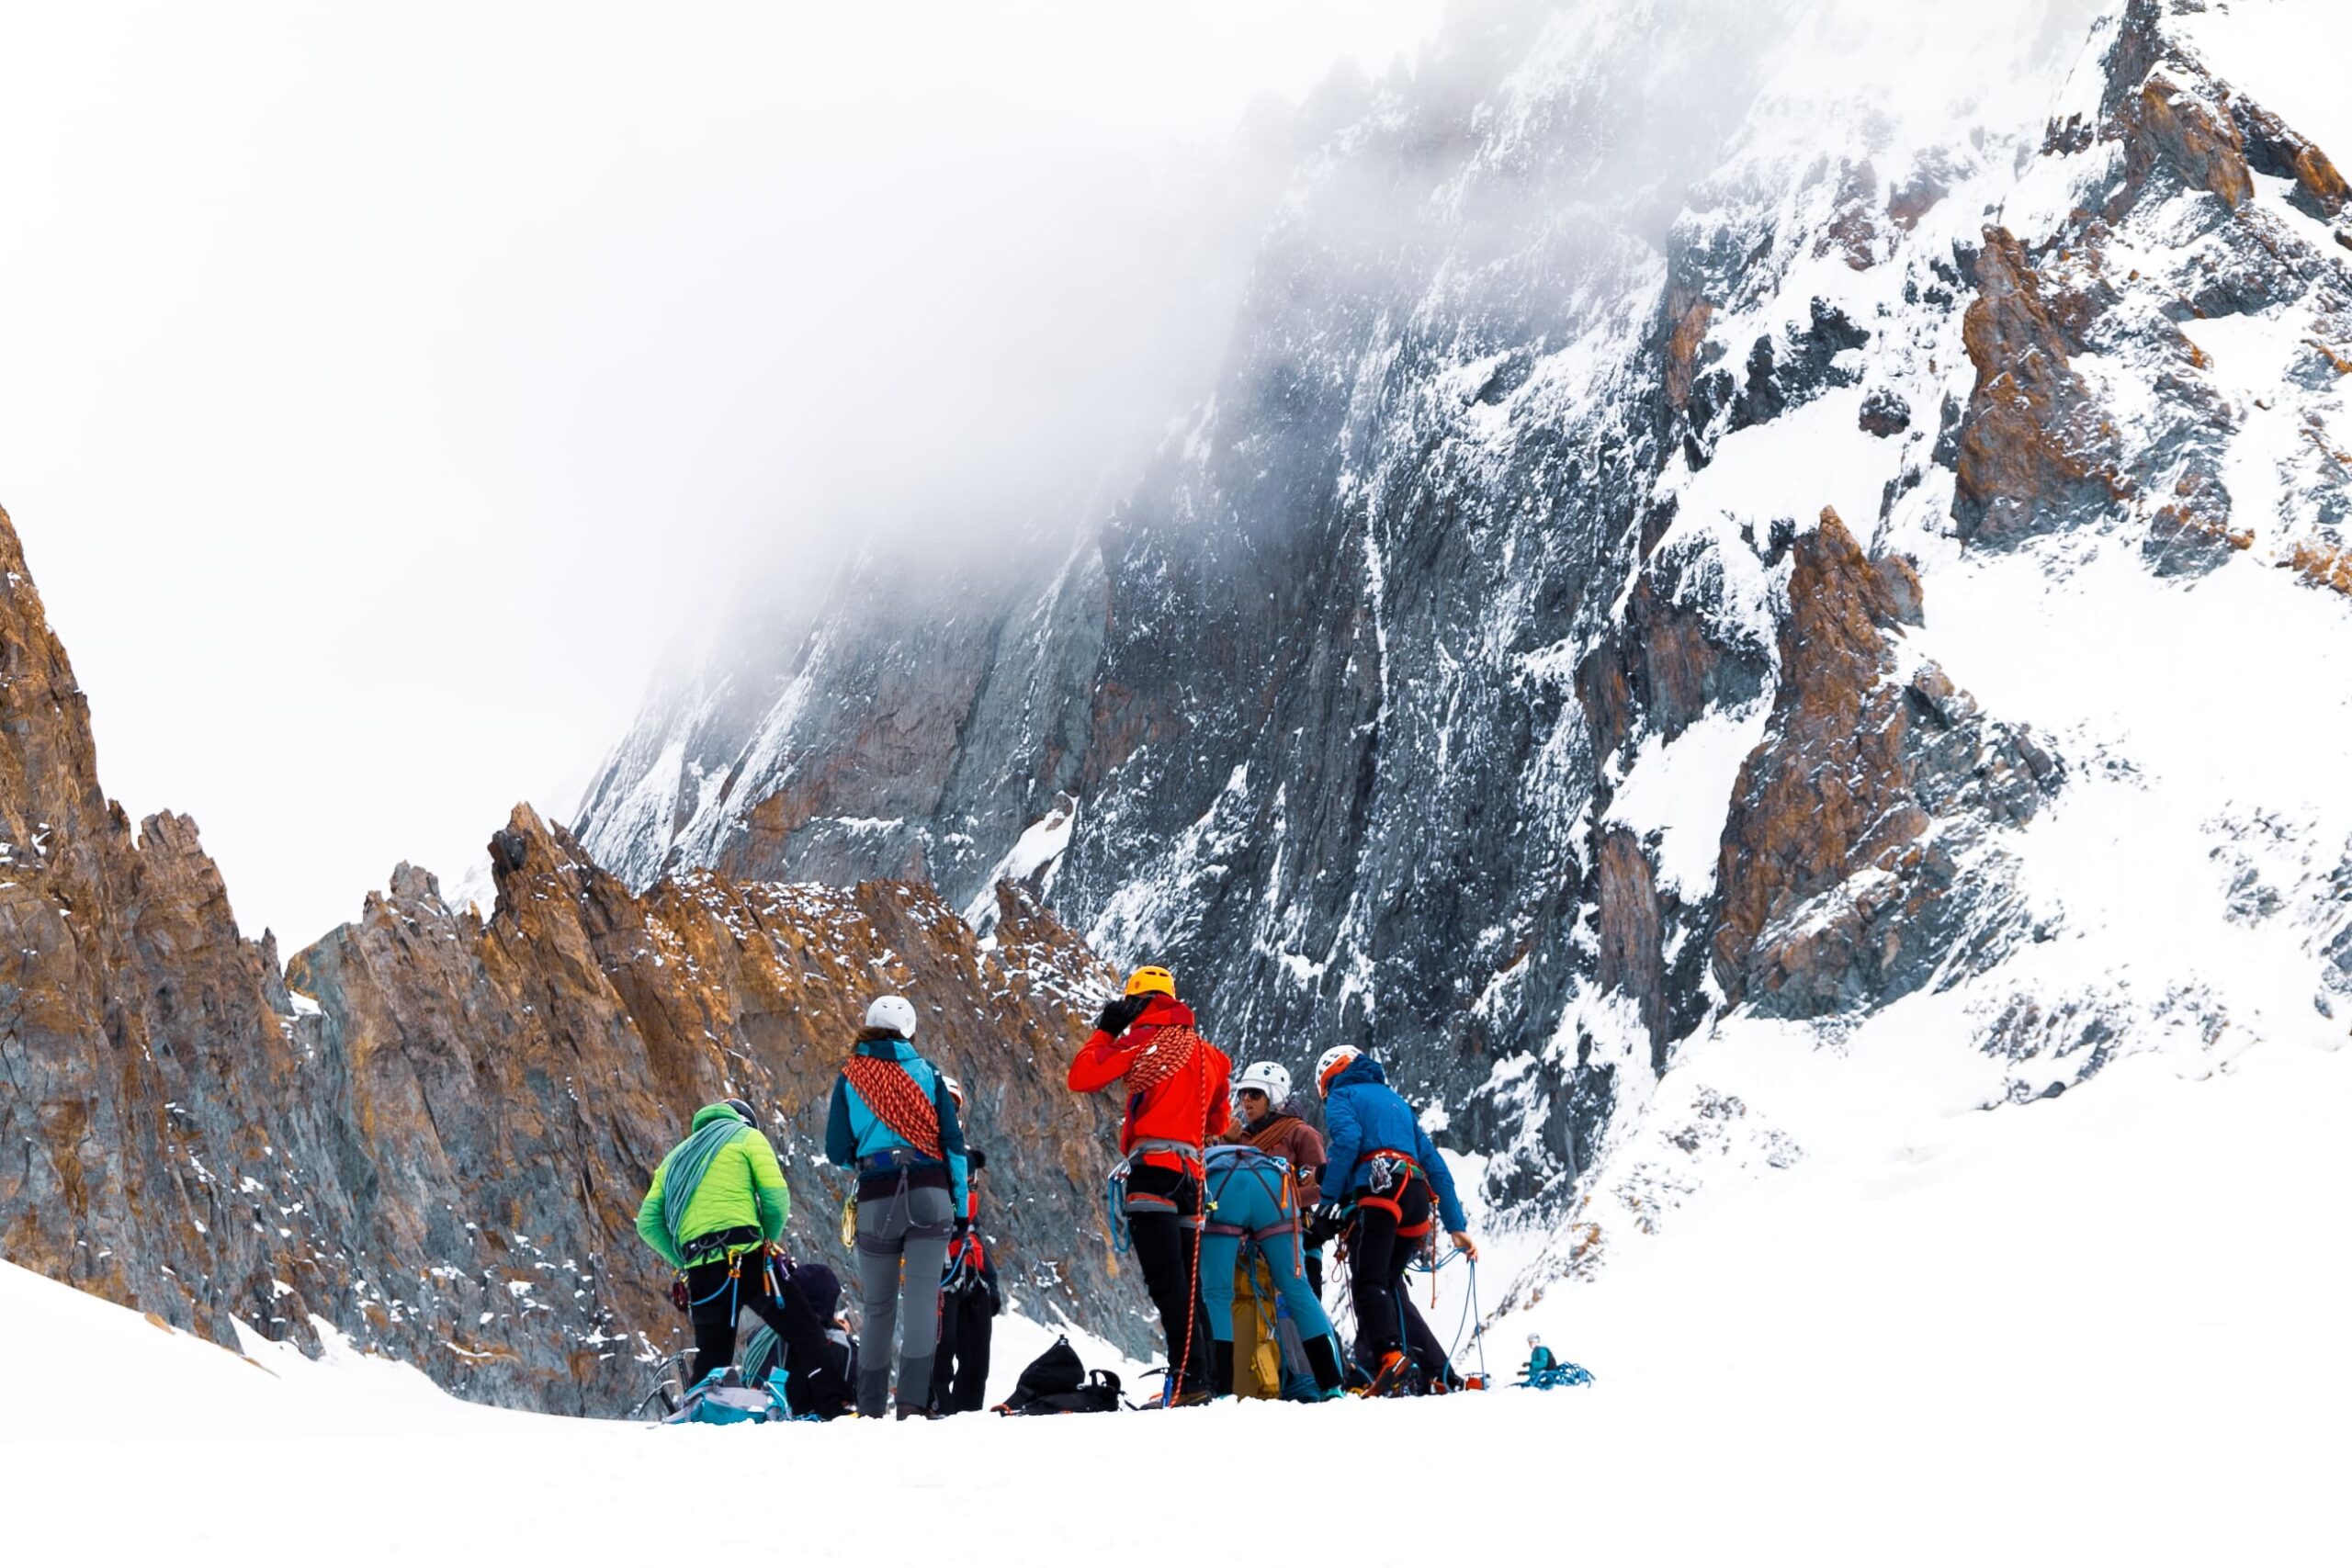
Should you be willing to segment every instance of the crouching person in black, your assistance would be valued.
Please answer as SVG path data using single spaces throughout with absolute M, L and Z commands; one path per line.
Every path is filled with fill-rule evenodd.
M 821 1347 L 813 1354 L 786 1346 L 773 1328 L 763 1327 L 747 1346 L 740 1365 L 745 1384 L 761 1387 L 776 1370 L 785 1371 L 787 1389 L 798 1388 L 811 1404 L 794 1403 L 794 1414 L 829 1419 L 854 1413 L 854 1405 L 849 1393 L 854 1387 L 858 1362 L 854 1336 L 841 1310 L 843 1288 L 836 1272 L 821 1263 L 798 1263 L 791 1268 L 792 1283 L 824 1326 Z
M 967 1148 L 968 1190 L 967 1212 L 951 1242 L 942 1285 L 940 1344 L 933 1370 L 933 1406 L 944 1414 L 983 1410 L 990 1360 L 993 1318 L 1003 1311 L 998 1271 L 977 1227 L 978 1202 L 984 1185 L 985 1153 Z

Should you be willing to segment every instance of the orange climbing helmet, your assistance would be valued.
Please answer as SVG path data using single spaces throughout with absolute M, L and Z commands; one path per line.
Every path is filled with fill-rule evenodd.
M 1125 984 L 1125 994 L 1131 997 L 1151 993 L 1162 994 L 1172 999 L 1177 996 L 1172 974 L 1164 967 L 1146 966 L 1135 970 Z

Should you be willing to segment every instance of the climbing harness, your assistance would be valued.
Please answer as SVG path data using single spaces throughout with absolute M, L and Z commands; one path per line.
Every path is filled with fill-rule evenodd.
M 1253 1179 L 1284 1218 L 1275 1224 L 1250 1233 L 1238 1225 L 1213 1223 L 1204 1224 L 1204 1234 L 1236 1236 L 1261 1247 L 1266 1239 L 1286 1234 L 1292 1240 L 1294 1272 L 1304 1274 L 1305 1247 L 1297 1211 L 1296 1178 L 1287 1158 L 1267 1154 L 1249 1145 L 1224 1145 L 1209 1150 L 1204 1161 L 1204 1193 L 1210 1212 L 1223 1205 L 1216 1201 L 1234 1179 L 1245 1173 Z
M 1435 1189 L 1412 1154 L 1388 1149 L 1375 1150 L 1366 1156 L 1369 1166 L 1367 1190 L 1358 1201 L 1358 1207 L 1386 1211 L 1397 1223 L 1397 1238 L 1417 1241 L 1430 1235 L 1434 1226 Z M 1431 1216 L 1410 1227 L 1404 1225 L 1401 1198 L 1416 1183 L 1419 1183 L 1432 1198 Z
M 1153 1153 L 1172 1154 L 1183 1161 L 1187 1176 L 1197 1170 L 1204 1170 L 1201 1145 L 1170 1139 L 1144 1138 L 1138 1140 L 1110 1173 L 1106 1190 L 1107 1229 L 1114 1255 L 1124 1255 L 1131 1250 L 1132 1239 L 1127 1221 L 1129 1207 L 1129 1179 L 1135 1166 L 1141 1157 Z M 1176 1205 L 1170 1201 L 1148 1195 L 1137 1201 L 1145 1208 L 1173 1211 Z

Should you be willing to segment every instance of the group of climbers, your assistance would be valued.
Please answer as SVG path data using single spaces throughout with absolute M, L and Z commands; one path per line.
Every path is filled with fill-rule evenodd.
M 1317 1398 L 1450 1385 L 1445 1353 L 1411 1306 L 1403 1283 L 1411 1260 L 1437 1224 L 1469 1258 L 1478 1255 L 1445 1162 L 1374 1057 L 1349 1045 L 1326 1051 L 1315 1071 L 1329 1144 L 1297 1112 L 1290 1071 L 1276 1062 L 1255 1062 L 1235 1080 L 1229 1058 L 1204 1036 L 1166 968 L 1137 969 L 1069 1066 L 1068 1088 L 1082 1094 L 1119 1088 L 1125 1100 L 1113 1202 L 1160 1321 L 1170 1372 L 1159 1405 L 1198 1404 L 1241 1389 L 1236 1336 L 1249 1327 L 1248 1379 Z M 914 1050 L 918 1014 L 903 996 L 876 998 L 833 1085 L 826 1131 L 826 1159 L 854 1176 L 842 1237 L 854 1250 L 863 1319 L 854 1345 L 837 1314 L 842 1281 L 820 1265 L 795 1263 L 782 1244 L 791 1201 L 775 1151 L 747 1101 L 732 1099 L 700 1110 L 686 1138 L 660 1163 L 637 1219 L 639 1235 L 678 1272 L 673 1293 L 694 1326 L 694 1384 L 734 1366 L 738 1318 L 748 1310 L 767 1325 L 748 1359 L 753 1382 L 780 1367 L 785 1397 L 795 1415 L 883 1416 L 894 1404 L 899 1419 L 980 1409 L 1001 1289 L 977 1222 L 984 1156 L 965 1144 L 962 1087 Z M 1344 1348 L 1322 1303 L 1324 1246 L 1343 1238 L 1357 1325 L 1354 1345 Z
M 1397 1392 L 1417 1371 L 1442 1387 L 1449 1376 L 1442 1351 L 1409 1344 L 1408 1324 L 1419 1324 L 1403 1290 L 1409 1262 L 1437 1219 L 1467 1258 L 1478 1256 L 1446 1164 L 1373 1056 L 1346 1045 L 1325 1052 L 1315 1075 L 1331 1136 L 1328 1150 L 1290 1104 L 1291 1074 L 1277 1062 L 1253 1063 L 1230 1089 L 1230 1060 L 1202 1035 L 1166 968 L 1136 970 L 1122 997 L 1106 1005 L 1067 1076 L 1071 1090 L 1094 1093 L 1120 1084 L 1125 1099 L 1113 1188 L 1167 1340 L 1169 1373 L 1162 1404 L 1193 1404 L 1236 1393 L 1236 1267 L 1246 1246 L 1300 1340 L 1315 1397 L 1335 1397 L 1347 1388 L 1340 1345 L 1321 1302 L 1320 1242 L 1345 1234 L 1359 1329 L 1355 1349 L 1371 1396 Z M 1243 1118 L 1237 1130 L 1228 1099 L 1238 1101 Z

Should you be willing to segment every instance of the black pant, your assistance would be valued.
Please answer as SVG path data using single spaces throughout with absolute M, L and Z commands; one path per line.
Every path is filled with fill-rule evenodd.
M 730 1281 L 730 1263 L 721 1258 L 689 1268 L 686 1276 L 696 1350 L 690 1379 L 694 1383 L 734 1360 L 739 1311 L 751 1310 L 775 1329 L 787 1349 L 789 1366 L 797 1369 L 787 1374 L 786 1393 L 796 1411 L 828 1410 L 852 1394 L 827 1368 L 823 1325 L 789 1276 L 788 1266 L 779 1258 L 774 1268 L 779 1292 L 770 1296 L 763 1255 L 755 1251 L 741 1257 L 740 1270 Z
M 1138 1163 L 1129 1175 L 1127 1220 L 1135 1255 L 1143 1271 L 1147 1290 L 1158 1310 L 1168 1344 L 1168 1365 L 1182 1371 L 1179 1380 L 1182 1390 L 1208 1390 L 1208 1328 L 1200 1307 L 1197 1287 L 1201 1204 L 1200 1184 L 1192 1173 Z
M 1430 1213 L 1430 1192 L 1426 1185 L 1415 1179 L 1407 1183 L 1393 1196 L 1402 1215 L 1401 1221 L 1384 1208 L 1359 1202 L 1350 1262 L 1352 1291 L 1360 1328 L 1359 1342 L 1374 1358 L 1367 1371 L 1377 1371 L 1380 1358 L 1404 1348 L 1403 1279 L 1419 1245 L 1419 1237 L 1401 1237 L 1398 1231 L 1427 1225 Z
M 987 1290 L 976 1287 L 943 1294 L 940 1342 L 933 1374 L 932 1406 L 942 1412 L 976 1412 L 984 1408 L 986 1382 L 989 1370 L 994 1305 Z

